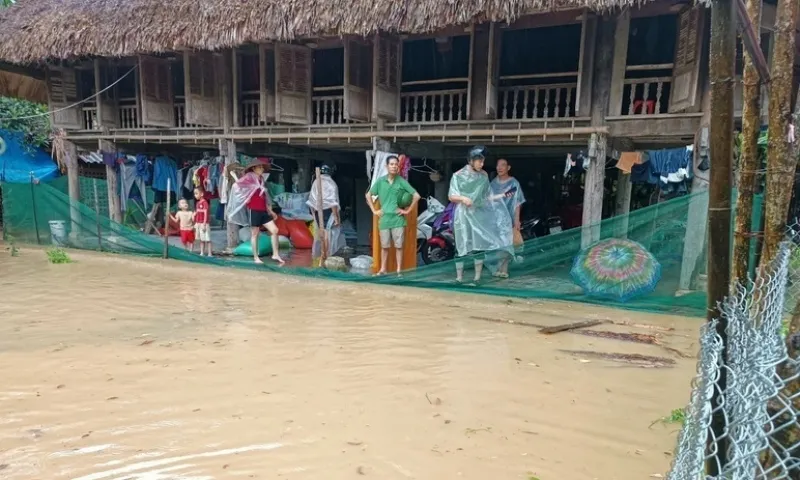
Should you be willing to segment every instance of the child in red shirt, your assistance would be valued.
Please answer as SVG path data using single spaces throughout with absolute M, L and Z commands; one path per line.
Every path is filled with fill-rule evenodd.
M 200 256 L 203 256 L 205 251 L 208 257 L 212 257 L 212 250 L 210 234 L 210 226 L 209 203 L 205 198 L 203 190 L 199 188 L 195 188 L 194 195 L 196 202 L 194 220 L 195 224 L 196 236 L 200 244 L 199 251 Z

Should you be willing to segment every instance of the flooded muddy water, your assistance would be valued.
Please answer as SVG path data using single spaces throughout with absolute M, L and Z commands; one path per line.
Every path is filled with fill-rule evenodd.
M 659 342 L 694 356 L 700 320 L 637 313 L 557 302 L 526 302 L 398 288 L 344 284 L 263 273 L 85 253 L 70 253 L 76 263 L 50 266 L 42 250 L 23 249 L 17 258 L 0 249 L 0 472 L 2 479 L 147 480 L 184 479 L 464 479 L 617 480 L 648 479 L 667 470 L 678 426 L 653 423 L 686 404 L 695 363 L 661 347 L 563 332 L 545 337 L 535 328 L 497 322 L 503 320 L 554 326 L 594 318 L 634 323 L 638 326 L 607 325 L 593 328 L 658 336 Z M 629 353 L 665 357 L 676 361 L 670 368 L 646 368 L 564 350 Z

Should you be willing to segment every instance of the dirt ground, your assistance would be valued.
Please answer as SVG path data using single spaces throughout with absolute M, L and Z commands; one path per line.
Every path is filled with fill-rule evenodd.
M 16 258 L 0 248 L 0 477 L 7 479 L 139 480 L 256 478 L 269 479 L 435 479 L 644 480 L 668 470 L 678 425 L 657 421 L 687 404 L 700 320 L 630 312 L 559 302 L 533 302 L 306 279 L 281 275 L 70 251 L 74 264 L 49 265 L 43 250 L 22 249 Z M 545 335 L 525 324 L 558 325 L 590 319 L 613 321 L 587 330 L 639 334 L 637 343 L 570 332 Z M 620 361 L 601 358 L 596 352 L 647 355 Z

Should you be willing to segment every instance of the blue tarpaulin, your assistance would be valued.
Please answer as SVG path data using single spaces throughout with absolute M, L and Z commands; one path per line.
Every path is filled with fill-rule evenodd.
M 38 181 L 46 181 L 55 178 L 59 175 L 58 167 L 49 154 L 40 149 L 33 147 L 27 147 L 23 145 L 23 134 L 0 129 L 0 182 L 15 183 L 27 183 L 31 181 L 31 171 Z

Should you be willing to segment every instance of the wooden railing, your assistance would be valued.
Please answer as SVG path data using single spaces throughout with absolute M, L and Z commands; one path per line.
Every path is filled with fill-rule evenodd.
M 136 129 L 141 128 L 138 112 L 138 107 L 135 105 L 120 105 L 119 109 L 120 119 L 119 127 L 122 129 Z
M 412 123 L 446 122 L 451 121 L 467 120 L 467 89 L 442 90 L 417 92 L 406 92 L 401 94 L 401 122 Z
M 326 95 L 324 96 L 314 96 L 312 99 L 312 124 L 317 125 L 322 125 L 343 124 L 348 123 L 344 116 L 344 95 Z
M 501 87 L 499 89 L 498 110 L 499 118 L 506 120 L 525 120 L 559 118 L 568 118 L 576 116 L 577 82 L 575 83 L 566 83 L 539 85 L 532 85 Z
M 671 84 L 671 77 L 649 77 L 651 78 L 629 79 L 625 79 L 624 84 L 622 114 L 627 116 L 634 115 L 656 115 L 668 112 L 668 101 Z
M 187 126 L 186 121 L 186 106 L 185 102 L 174 102 L 174 108 L 175 126 L 179 128 L 185 127 Z
M 260 125 L 260 101 L 257 97 L 256 99 L 244 99 L 240 102 L 239 109 L 239 126 L 244 127 L 255 127 Z
M 84 130 L 99 130 L 99 123 L 97 117 L 97 107 L 93 106 L 83 106 L 82 109 L 82 126 Z

